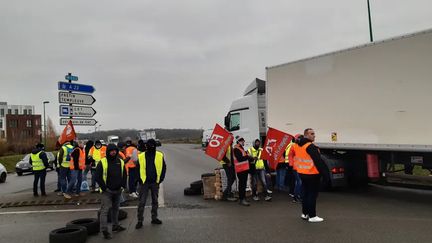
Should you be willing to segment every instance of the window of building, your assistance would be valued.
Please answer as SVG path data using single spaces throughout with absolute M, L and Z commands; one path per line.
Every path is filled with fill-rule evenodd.
M 16 120 L 10 120 L 9 125 L 10 128 L 17 128 L 18 126 L 18 121 Z
M 30 108 L 28 111 L 29 116 L 30 115 L 32 115 L 32 110 Z
M 4 128 L 3 127 L 3 121 L 4 120 L 0 119 L 0 129 Z
M 8 109 L 8 114 L 12 114 L 12 110 L 10 109 Z
M 3 130 L 1 131 L 0 132 L 0 138 L 3 138 L 1 139 L 5 138 L 5 131 Z
M 27 120 L 26 122 L 26 126 L 29 128 L 33 127 L 32 126 L 32 120 Z
M 27 116 L 27 109 L 25 109 L 23 111 L 25 116 L 26 114 Z
M 19 110 L 17 109 L 15 109 L 15 115 L 18 115 L 19 114 Z
M 5 113 L 5 110 L 4 109 L 0 109 L 0 117 L 4 117 Z

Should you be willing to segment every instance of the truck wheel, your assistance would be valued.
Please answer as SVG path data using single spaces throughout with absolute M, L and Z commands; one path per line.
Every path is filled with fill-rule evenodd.
M 0 176 L 0 183 L 4 183 L 6 180 L 7 174 L 6 173 L 2 173 Z
M 67 223 L 66 227 L 75 226 L 82 226 L 86 228 L 87 230 L 87 234 L 90 235 L 99 233 L 100 229 L 100 224 L 98 219 L 94 218 L 82 218 L 84 219 L 79 219 L 71 221 L 72 222 Z
M 69 226 L 71 227 L 66 227 L 57 229 L 50 232 L 49 237 L 49 242 L 52 243 L 85 243 L 87 238 L 87 231 L 85 227 L 81 226 Z

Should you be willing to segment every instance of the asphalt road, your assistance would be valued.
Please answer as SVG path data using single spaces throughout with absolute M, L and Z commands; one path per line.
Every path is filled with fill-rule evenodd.
M 162 149 L 165 153 L 168 166 L 167 178 L 164 184 L 164 196 L 165 206 L 159 210 L 160 218 L 164 223 L 160 226 L 152 226 L 149 221 L 150 210 L 146 210 L 143 230 L 134 230 L 136 209 L 127 209 L 129 216 L 122 224 L 127 227 L 127 231 L 115 234 L 113 242 L 432 242 L 432 234 L 430 227 L 432 223 L 432 193 L 426 192 L 373 187 L 362 190 L 350 190 L 321 193 L 318 202 L 318 214 L 325 218 L 325 222 L 318 224 L 310 224 L 300 219 L 300 205 L 292 203 L 287 195 L 275 194 L 272 202 L 253 202 L 251 207 L 243 207 L 235 203 L 211 201 L 205 201 L 200 197 L 183 197 L 183 189 L 192 181 L 199 179 L 201 174 L 210 172 L 217 166 L 217 162 L 206 157 L 200 149 L 193 145 L 164 145 Z M 64 206 L 62 207 L 41 207 L 0 209 L 0 242 L 48 242 L 49 231 L 62 226 L 70 220 L 85 217 L 95 217 L 96 211 L 83 211 L 97 206 Z M 99 235 L 89 237 L 88 242 L 105 242 Z M 73 211 L 54 211 L 70 209 Z M 45 212 L 40 210 L 54 210 Z
M 14 194 L 21 193 L 27 193 L 32 192 L 32 185 L 34 178 L 33 174 L 27 173 L 19 177 L 16 173 L 12 173 L 7 176 L 6 183 L 0 184 L 0 198 L 4 195 Z M 57 181 L 57 173 L 54 171 L 47 171 L 46 184 L 47 192 L 53 188 L 55 189 Z

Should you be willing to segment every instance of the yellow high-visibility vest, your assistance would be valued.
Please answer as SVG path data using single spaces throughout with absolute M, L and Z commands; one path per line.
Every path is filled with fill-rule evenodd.
M 42 160 L 41 158 L 40 160 L 40 155 L 42 152 L 41 150 L 39 153 L 35 154 L 31 154 L 32 166 L 33 171 L 40 171 L 45 169 L 45 166 Z
M 105 183 L 106 185 L 107 181 L 108 166 L 108 162 L 106 158 L 102 158 L 101 162 L 100 160 L 102 166 L 103 174 L 102 173 L 103 180 Z M 121 159 L 120 158 L 121 164 L 121 172 L 122 178 L 124 173 L 124 171 L 123 173 L 124 169 L 124 161 Z M 101 194 L 102 193 L 102 189 L 100 189 Z
M 160 182 L 160 178 L 162 173 L 164 156 L 162 152 L 158 151 L 156 151 L 155 159 L 154 160 L 157 176 L 157 181 L 155 182 L 159 183 Z M 139 154 L 140 175 L 143 185 L 146 181 L 147 176 L 146 175 L 146 155 L 145 157 L 146 152 L 144 152 Z
M 255 164 L 255 168 L 259 170 L 265 169 L 264 160 L 261 159 L 262 148 L 259 148 L 257 151 L 254 147 L 250 147 L 252 148 L 249 148 L 248 153 L 253 157 L 257 157 L 258 159 Z
M 68 144 L 62 147 L 63 153 L 63 160 L 61 166 L 65 168 L 70 168 L 71 154 L 74 148 L 72 145 Z

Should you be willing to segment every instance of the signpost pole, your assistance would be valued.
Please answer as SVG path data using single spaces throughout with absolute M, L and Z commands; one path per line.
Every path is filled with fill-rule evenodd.
M 69 78 L 71 76 L 72 76 L 72 73 L 68 73 Z M 71 79 L 69 79 L 68 82 L 68 83 L 72 83 Z M 74 118 L 71 116 L 68 118 L 72 120 Z M 71 105 L 73 104 L 69 104 L 69 107 L 73 106 Z M 69 91 L 69 93 L 72 93 L 72 91 Z

